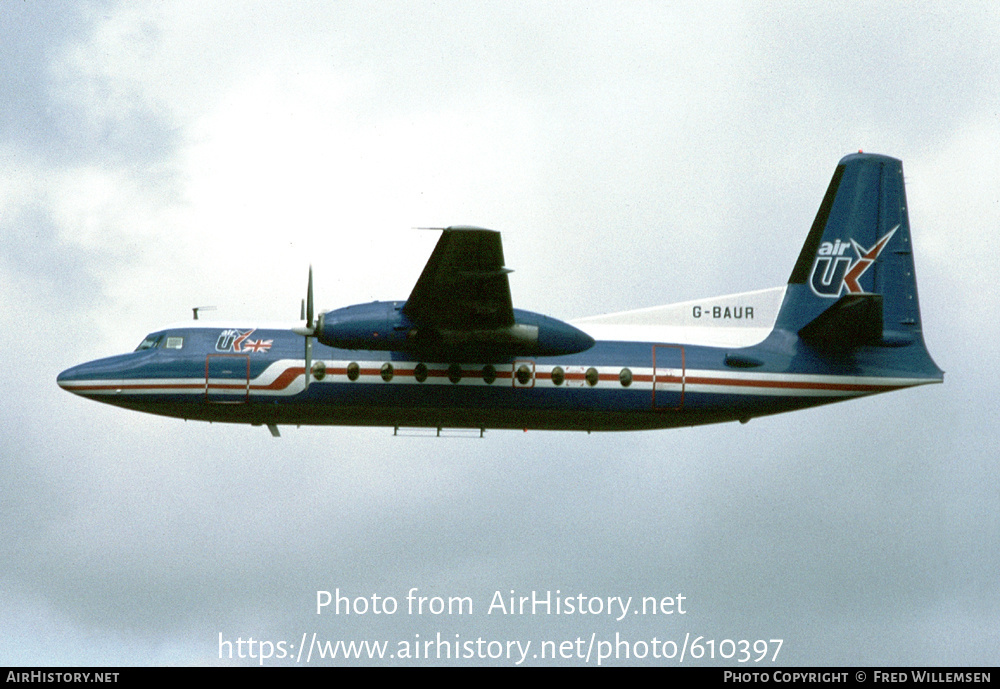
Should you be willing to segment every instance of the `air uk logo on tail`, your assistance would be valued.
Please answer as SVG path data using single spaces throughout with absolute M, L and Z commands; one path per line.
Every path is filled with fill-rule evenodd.
M 859 281 L 861 277 L 876 260 L 899 227 L 898 224 L 882 237 L 871 247 L 866 249 L 852 238 L 849 243 L 838 239 L 834 242 L 823 242 L 817 252 L 809 282 L 812 290 L 818 297 L 837 298 L 843 293 L 854 294 L 863 294 L 864 290 Z M 842 255 L 852 246 L 857 258 Z

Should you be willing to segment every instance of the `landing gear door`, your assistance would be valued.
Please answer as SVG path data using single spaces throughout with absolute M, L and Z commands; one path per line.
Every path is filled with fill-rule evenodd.
M 685 356 L 683 346 L 675 345 L 653 345 L 653 380 L 652 405 L 655 410 L 677 410 L 683 406 L 685 389 Z
M 249 399 L 250 364 L 248 355 L 236 354 L 207 354 L 206 359 L 206 374 L 205 389 L 206 401 L 216 403 L 246 403 Z

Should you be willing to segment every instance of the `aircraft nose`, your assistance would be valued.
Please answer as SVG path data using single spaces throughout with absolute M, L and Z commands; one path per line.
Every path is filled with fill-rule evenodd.
M 70 392 L 78 393 L 77 387 L 80 382 L 89 378 L 87 371 L 88 364 L 81 364 L 65 370 L 58 374 L 56 381 L 61 388 Z
M 119 385 L 124 371 L 131 365 L 136 365 L 130 355 L 120 355 L 88 362 L 69 368 L 58 374 L 56 382 L 63 389 L 76 394 L 93 393 L 99 393 L 115 385 Z

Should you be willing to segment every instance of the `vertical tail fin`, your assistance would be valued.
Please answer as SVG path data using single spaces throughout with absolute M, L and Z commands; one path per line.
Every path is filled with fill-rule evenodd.
M 901 160 L 885 156 L 859 153 L 844 157 L 838 165 L 789 280 L 788 287 L 775 327 L 796 334 L 815 348 L 841 351 L 865 345 L 896 348 L 914 346 L 924 349 Z

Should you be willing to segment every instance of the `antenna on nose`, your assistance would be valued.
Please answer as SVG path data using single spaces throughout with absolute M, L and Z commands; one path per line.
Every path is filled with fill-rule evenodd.
M 193 319 L 198 321 L 199 317 L 199 311 L 217 310 L 215 306 L 200 306 L 192 308 L 193 314 Z

